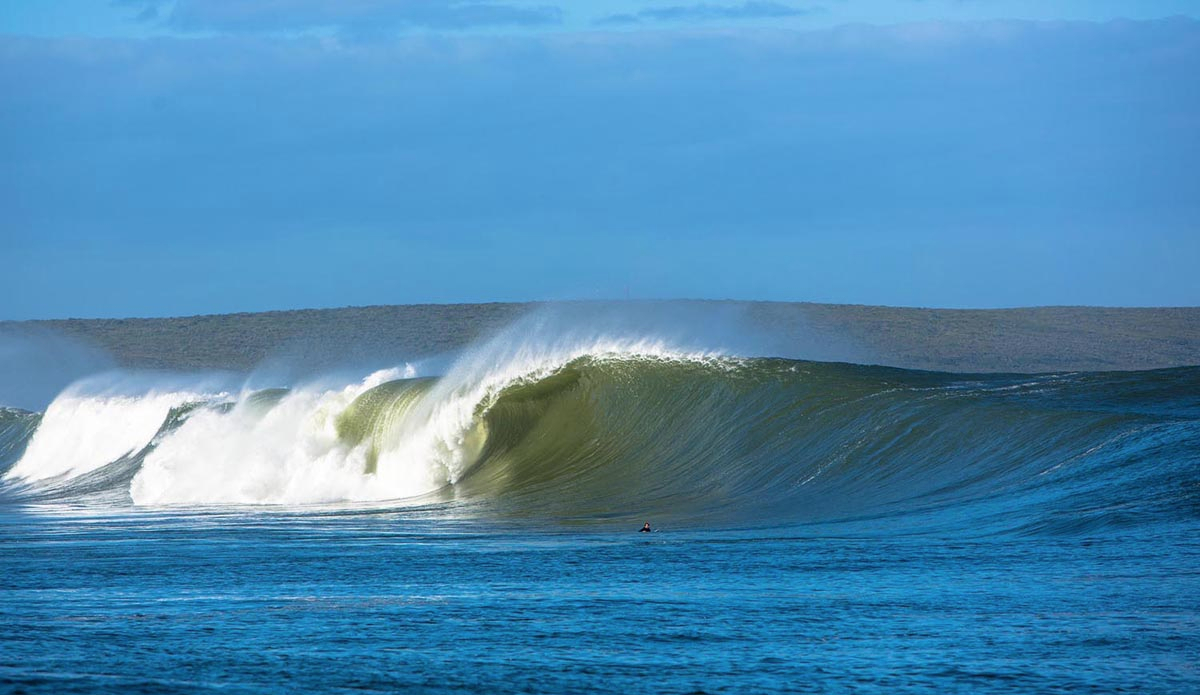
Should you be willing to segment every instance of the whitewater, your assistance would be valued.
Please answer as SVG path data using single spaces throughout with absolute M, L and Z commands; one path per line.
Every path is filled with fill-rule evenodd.
M 575 338 L 566 341 L 539 343 L 498 341 L 456 363 L 446 376 L 422 378 L 413 364 L 374 371 L 348 383 L 317 382 L 282 388 L 203 391 L 173 374 L 171 380 L 185 384 L 167 389 L 145 374 L 110 374 L 102 379 L 75 383 L 52 402 L 26 441 L 7 441 L 9 448 L 27 447 L 6 472 L 4 478 L 35 490 L 40 486 L 69 487 L 71 480 L 118 462 L 137 459 L 137 471 L 128 485 L 132 503 L 144 505 L 201 503 L 290 504 L 395 500 L 420 496 L 454 484 L 477 459 L 485 437 L 483 420 L 502 395 L 555 378 L 576 361 L 593 360 L 604 363 L 719 364 L 724 359 L 713 353 L 679 351 L 655 339 Z M 5 421 L 29 417 L 9 408 Z
M 172 374 L 108 369 L 71 383 L 40 412 L 0 406 L 0 557 L 5 569 L 0 604 L 0 690 L 16 692 L 642 692 L 1064 692 L 1188 692 L 1198 683 L 1192 654 L 1200 650 L 1200 366 L 1137 372 L 957 375 L 777 355 L 727 326 L 684 332 L 541 316 L 528 319 L 458 355 L 273 380 L 269 374 Z

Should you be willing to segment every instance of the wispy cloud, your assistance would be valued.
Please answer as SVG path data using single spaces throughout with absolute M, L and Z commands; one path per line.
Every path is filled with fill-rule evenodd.
M 722 5 L 706 3 L 668 6 L 651 8 L 634 13 L 627 13 L 610 15 L 597 21 L 598 24 L 617 25 L 647 22 L 683 22 L 794 17 L 821 12 L 820 7 L 804 8 L 763 0 L 752 0 L 736 5 Z
M 141 21 L 159 22 L 172 29 L 183 32 L 262 33 L 331 29 L 353 33 L 377 33 L 407 28 L 458 29 L 486 26 L 533 26 L 559 24 L 563 18 L 561 8 L 548 5 L 509 4 L 474 0 L 271 0 L 267 2 L 233 2 L 226 0 L 115 0 L 114 4 L 135 8 Z

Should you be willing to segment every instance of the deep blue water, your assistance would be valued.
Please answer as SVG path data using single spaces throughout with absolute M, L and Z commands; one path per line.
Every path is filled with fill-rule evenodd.
M 0 512 L 0 690 L 31 693 L 292 692 L 564 693 L 989 692 L 1196 692 L 1200 684 L 1200 546 L 1193 524 L 1160 526 L 1152 531 L 1046 538 L 835 537 L 816 529 L 714 530 L 667 528 L 647 535 L 630 528 L 503 527 L 403 511 L 330 513 L 248 512 L 109 513 L 9 507 Z

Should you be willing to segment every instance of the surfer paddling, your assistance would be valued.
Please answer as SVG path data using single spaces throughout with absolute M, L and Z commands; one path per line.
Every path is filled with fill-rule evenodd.
M 651 528 L 649 522 L 646 522 L 640 530 L 640 532 L 651 532 Z

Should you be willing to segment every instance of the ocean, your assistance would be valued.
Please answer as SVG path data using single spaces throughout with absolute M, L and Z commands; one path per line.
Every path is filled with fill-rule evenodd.
M 699 349 L 641 336 L 550 341 L 509 337 L 435 366 L 416 363 L 273 384 L 221 375 L 112 372 L 83 379 L 60 393 L 42 412 L 0 408 L 0 690 L 16 693 L 510 693 L 764 693 L 807 692 L 1182 693 L 1200 690 L 1200 366 L 1125 373 L 950 374 Z

